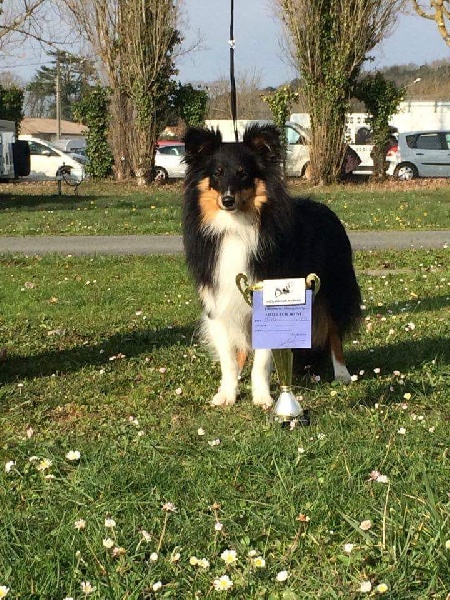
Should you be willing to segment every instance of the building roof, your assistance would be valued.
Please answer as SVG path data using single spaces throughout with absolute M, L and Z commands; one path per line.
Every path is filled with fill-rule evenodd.
M 45 135 L 56 135 L 57 131 L 57 123 L 56 119 L 38 118 L 32 118 L 26 117 L 21 121 L 20 132 L 22 134 L 27 134 L 37 136 L 44 134 Z M 61 120 L 61 135 L 77 136 L 81 136 L 85 134 L 87 128 L 80 123 L 76 123 L 64 120 Z

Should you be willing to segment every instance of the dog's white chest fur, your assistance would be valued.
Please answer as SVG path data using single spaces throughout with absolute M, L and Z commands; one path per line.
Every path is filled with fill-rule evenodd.
M 230 342 L 238 348 L 248 348 L 250 343 L 250 335 L 249 328 L 251 313 L 251 309 L 245 302 L 236 284 L 236 276 L 240 273 L 248 273 L 251 256 L 256 253 L 258 242 L 258 230 L 255 224 L 246 219 L 240 219 L 235 217 L 226 220 L 233 225 L 227 227 L 223 236 L 214 271 L 214 284 L 212 289 L 205 289 L 200 292 L 205 306 L 205 311 L 211 319 L 224 323 L 230 337 Z M 225 214 L 224 217 L 232 217 L 232 215 Z
M 243 299 L 236 285 L 236 276 L 240 273 L 248 273 L 249 267 L 250 257 L 254 250 L 254 240 L 246 240 L 235 234 L 227 234 L 223 240 L 214 275 L 216 294 L 216 302 L 220 313 L 227 309 L 235 310 L 241 304 Z M 218 307 L 223 304 L 223 307 Z

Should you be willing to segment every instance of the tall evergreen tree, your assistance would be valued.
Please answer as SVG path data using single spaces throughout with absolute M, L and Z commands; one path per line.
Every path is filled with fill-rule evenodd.
M 78 57 L 66 52 L 59 52 L 61 103 L 61 118 L 69 120 L 73 120 L 73 104 L 81 100 L 83 94 L 89 90 L 93 81 L 94 69 L 91 61 Z M 48 53 L 52 60 L 52 66 L 42 66 L 27 87 L 27 113 L 32 117 L 56 118 L 56 84 L 58 52 L 54 51 Z

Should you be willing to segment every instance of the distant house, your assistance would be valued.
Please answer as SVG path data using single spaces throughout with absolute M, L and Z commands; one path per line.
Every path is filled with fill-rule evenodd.
M 25 136 L 25 134 L 40 138 L 51 142 L 57 140 L 57 123 L 56 119 L 36 118 L 30 118 L 26 117 L 21 121 L 20 130 L 20 134 Z M 74 140 L 79 138 L 84 140 L 87 127 L 79 123 L 76 123 L 64 120 L 61 120 L 61 138 Z

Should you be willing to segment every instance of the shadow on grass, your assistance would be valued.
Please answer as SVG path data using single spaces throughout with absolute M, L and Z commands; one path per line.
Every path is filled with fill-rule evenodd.
M 348 353 L 349 365 L 359 365 L 352 372 L 358 373 L 360 369 L 364 370 L 364 380 L 369 380 L 370 384 L 365 389 L 365 396 L 358 398 L 357 404 L 372 406 L 379 401 L 385 404 L 403 401 L 403 393 L 408 390 L 394 383 L 398 378 L 393 375 L 394 370 L 404 374 L 414 369 L 423 370 L 434 360 L 441 364 L 450 365 L 450 345 L 448 340 L 441 337 L 428 337 L 419 339 L 389 344 L 374 348 L 372 352 L 366 350 L 359 352 L 354 350 Z M 425 396 L 432 395 L 436 390 L 436 382 L 431 379 L 422 375 L 420 385 L 421 393 Z M 393 387 L 391 390 L 391 383 L 386 379 L 390 374 L 393 378 Z M 380 368 L 380 376 L 374 373 L 375 368 Z M 437 385 L 447 385 L 443 382 Z
M 444 295 L 421 298 L 412 298 L 411 300 L 385 305 L 381 307 L 371 306 L 367 309 L 366 314 L 370 315 L 383 314 L 391 312 L 397 314 L 407 310 L 412 319 L 414 313 L 419 313 L 438 310 L 442 308 L 450 307 L 450 298 L 449 294 Z
M 122 354 L 128 359 L 144 354 L 151 357 L 152 350 L 167 347 L 189 344 L 194 332 L 194 324 L 192 326 L 164 329 L 157 331 L 140 330 L 127 333 L 116 334 L 106 339 L 101 343 L 90 345 L 80 345 L 65 349 L 52 349 L 34 355 L 24 356 L 10 352 L 5 361 L 0 364 L 0 384 L 19 381 L 26 379 L 50 376 L 55 373 L 66 374 L 76 372 L 83 368 L 94 366 L 98 367 L 110 364 L 110 357 Z
M 122 353 L 129 359 L 144 354 L 150 357 L 153 350 L 181 345 L 189 345 L 195 334 L 195 324 L 183 327 L 166 328 L 156 331 L 140 330 L 127 333 L 118 333 L 107 338 L 103 342 L 90 345 L 79 345 L 65 349 L 53 349 L 29 356 L 11 353 L 4 362 L 0 364 L 0 383 L 16 382 L 26 378 L 32 378 L 50 376 L 55 373 L 66 374 L 76 372 L 83 368 L 93 366 L 98 367 L 109 364 L 109 357 Z M 365 370 L 365 378 L 372 376 L 376 378 L 373 368 L 380 368 L 382 377 L 396 370 L 405 372 L 436 359 L 445 364 L 450 364 L 450 345 L 448 340 L 441 337 L 428 337 L 374 347 L 373 351 L 350 348 L 345 355 L 350 373 L 357 373 L 361 370 Z M 323 381 L 331 381 L 333 376 L 329 357 L 320 352 L 315 356 L 304 352 L 300 359 L 296 355 L 294 381 L 301 383 L 313 373 L 319 373 Z M 305 370 L 304 364 L 312 366 Z
M 382 373 L 387 373 L 395 371 L 393 370 L 406 371 L 425 363 L 428 363 L 435 359 L 445 364 L 450 364 L 450 344 L 448 339 L 440 336 L 434 337 L 427 337 L 383 345 L 373 348 L 373 351 L 364 350 L 359 352 L 355 350 L 348 352 L 349 364 L 359 363 L 358 369 L 366 369 L 380 368 Z
M 419 388 L 423 398 L 431 398 L 439 389 L 441 394 L 447 393 L 450 376 L 450 371 L 441 365 L 450 365 L 450 345 L 446 339 L 439 337 L 429 337 L 416 340 L 394 343 L 369 350 L 349 349 L 346 353 L 347 365 L 351 374 L 364 373 L 360 378 L 363 385 L 357 387 L 358 392 L 356 398 L 351 394 L 347 407 L 352 408 L 359 406 L 373 407 L 377 403 L 388 405 L 404 402 L 404 392 L 413 390 L 399 383 L 400 378 L 394 375 L 394 370 L 406 374 L 416 369 L 416 373 L 413 377 L 414 381 L 420 382 Z M 299 360 L 293 362 L 297 369 L 294 373 L 294 386 L 301 388 L 301 394 L 306 393 L 306 402 L 308 402 L 308 390 L 318 390 L 318 384 L 312 380 L 312 375 L 320 375 L 322 382 L 331 383 L 333 379 L 333 371 L 330 360 L 326 355 L 318 356 L 318 362 L 305 369 Z M 438 371 L 427 376 L 426 370 L 435 358 L 438 362 Z M 321 403 L 325 406 L 337 406 L 331 398 L 322 398 Z M 450 420 L 450 409 L 440 406 L 442 410 L 447 412 Z M 374 372 L 374 368 L 380 369 L 379 375 Z M 410 382 L 407 376 L 406 383 Z
M 140 210 L 149 208 L 149 197 L 140 196 L 135 199 L 126 200 L 121 196 L 114 197 L 108 196 L 82 195 L 64 194 L 60 196 L 56 195 L 32 195 L 20 196 L 8 195 L 0 196 L 0 213 L 7 210 L 13 212 L 18 212 L 22 210 L 26 212 L 53 212 L 75 210 L 113 209 L 130 210 L 136 209 Z M 164 209 L 179 209 L 180 205 L 180 200 L 178 196 L 175 200 L 162 200 L 155 198 L 151 198 L 151 203 L 154 207 Z
M 349 349 L 345 352 L 347 366 L 351 374 L 356 374 L 363 370 L 365 379 L 372 377 L 377 377 L 373 370 L 378 367 L 382 376 L 392 373 L 396 370 L 403 372 L 416 368 L 425 363 L 429 363 L 434 360 L 450 365 L 450 345 L 449 340 L 442 337 L 427 337 L 375 347 L 371 350 L 358 350 L 357 347 Z M 294 351 L 294 377 L 299 383 L 310 378 L 311 374 L 319 374 L 322 380 L 330 383 L 333 379 L 333 371 L 328 353 L 320 352 L 311 355 L 301 351 Z
M 8 194 L 4 195 L 0 194 L 0 212 L 3 210 L 16 210 L 23 209 L 31 211 L 50 210 L 66 210 L 72 208 L 78 208 L 85 204 L 91 206 L 90 202 L 95 202 L 98 206 L 98 198 L 95 196 L 81 196 L 70 193 L 64 194 L 60 196 L 57 195 L 56 186 L 54 195 L 18 195 Z M 109 204 L 111 200 L 103 199 Z

